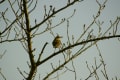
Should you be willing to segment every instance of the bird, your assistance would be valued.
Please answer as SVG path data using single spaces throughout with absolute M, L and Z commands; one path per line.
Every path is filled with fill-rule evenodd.
M 57 35 L 54 39 L 52 43 L 54 49 L 55 48 L 56 50 L 56 48 L 60 48 L 61 44 L 61 40 L 62 36 Z

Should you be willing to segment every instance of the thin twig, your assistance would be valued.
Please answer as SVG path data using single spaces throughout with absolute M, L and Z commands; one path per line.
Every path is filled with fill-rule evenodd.
M 4 54 L 0 54 L 0 59 L 2 59 L 2 58 L 5 54 L 7 50 L 6 50 L 2 53 Z
M 25 80 L 26 78 L 23 74 L 19 68 L 18 66 L 17 68 L 19 72 L 24 78 Z
M 48 20 L 48 19 L 52 17 L 59 12 L 62 11 L 75 3 L 79 1 L 80 2 L 79 0 L 74 0 L 74 1 L 67 5 L 55 11 L 50 15 L 41 22 L 33 27 L 32 26 L 31 31 L 35 29 L 41 25 Z M 81 1 L 82 1 L 83 0 L 81 0 Z
M 37 64 L 39 62 L 42 55 L 45 48 L 48 43 L 49 42 L 46 42 L 43 47 L 40 54 L 39 55 L 39 59 L 38 57 Z
M 97 49 L 99 53 L 99 55 L 101 58 L 101 62 L 104 68 L 104 72 L 102 71 L 101 71 L 106 79 L 109 80 L 106 69 L 106 65 L 104 61 L 99 48 L 97 44 L 96 45 Z
M 0 73 L 4 80 L 7 80 L 3 73 L 0 71 Z

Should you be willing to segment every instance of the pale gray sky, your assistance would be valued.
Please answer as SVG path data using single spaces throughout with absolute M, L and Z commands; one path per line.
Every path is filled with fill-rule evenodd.
M 12 43 L 8 43 L 0 44 L 0 54 L 7 50 L 6 54 L 4 56 L 0 61 L 0 67 L 2 72 L 8 80 L 22 80 L 23 78 L 19 73 L 17 69 L 18 66 L 21 70 L 21 71 L 25 71 L 28 72 L 29 70 L 27 65 L 27 61 L 29 61 L 28 56 L 28 55 L 25 51 L 20 43 L 21 42 L 10 42 Z M 98 6 L 95 0 L 84 0 L 83 2 L 79 3 L 77 3 L 69 8 L 61 12 L 56 15 L 56 18 L 53 18 L 53 25 L 54 25 L 61 21 L 62 18 L 66 18 L 70 16 L 73 12 L 75 8 L 76 9 L 76 13 L 75 14 L 70 20 L 69 28 L 70 38 L 74 35 L 76 41 L 83 31 L 83 26 L 84 24 L 89 25 L 93 19 L 93 15 L 95 15 L 98 9 Z M 116 39 L 108 39 L 110 40 L 106 40 L 98 42 L 98 45 L 100 49 L 105 62 L 107 65 L 106 64 L 107 70 L 107 72 L 110 78 L 112 78 L 116 76 L 120 79 L 120 57 L 119 59 L 120 53 L 120 42 Z M 83 80 L 88 76 L 89 72 L 86 66 L 86 61 L 88 61 L 88 63 L 91 67 L 92 64 L 94 64 L 94 58 L 96 57 L 99 65 L 99 57 L 98 52 L 95 46 L 93 46 L 86 51 L 74 60 L 74 64 L 77 72 L 78 73 L 77 76 L 78 76 L 77 80 L 81 79 Z M 99 18 L 100 21 L 104 21 L 104 23 L 102 26 L 103 33 L 110 25 L 110 20 L 114 21 L 118 15 L 120 18 L 120 0 L 108 0 L 105 8 L 102 12 L 101 16 Z M 67 0 L 59 0 L 58 2 L 55 0 L 44 0 L 40 1 L 38 0 L 38 4 L 36 10 L 32 13 L 30 15 L 30 21 L 32 26 L 35 25 L 34 21 L 36 18 L 38 23 L 39 22 L 43 19 L 44 10 L 43 9 L 45 4 L 48 9 L 50 4 L 56 7 L 56 9 L 58 9 L 63 6 L 65 5 Z M 54 50 L 51 43 L 52 43 L 53 37 L 50 33 L 51 32 L 47 32 L 39 36 L 36 36 L 33 40 L 33 48 L 36 48 L 35 55 L 36 53 L 36 60 L 38 56 L 38 55 L 42 48 L 46 41 L 47 42 L 49 43 L 44 52 L 43 56 L 44 58 L 54 52 Z M 38 68 L 38 73 L 36 77 L 36 80 L 38 80 L 38 74 L 42 75 L 41 76 L 41 78 L 51 71 L 51 69 L 52 69 L 50 64 L 51 62 L 54 64 L 58 64 L 59 60 L 63 59 L 63 56 L 58 56 L 60 57 L 53 58 L 45 64 L 44 64 Z M 62 43 L 65 43 L 66 45 L 67 37 L 67 33 L 66 26 L 67 26 L 66 22 L 54 29 L 53 30 L 54 34 L 58 33 L 58 34 L 63 36 Z M 61 76 L 60 79 L 61 80 L 73 80 L 74 73 L 68 71 L 68 72 Z M 5 10 L 8 6 L 9 9 L 10 7 L 7 1 L 2 4 L 0 4 L 0 12 L 5 11 Z M 15 19 L 15 18 L 14 14 L 9 11 L 10 12 L 5 15 L 11 20 Z M 0 29 L 2 30 L 5 28 L 4 23 L 0 21 Z M 46 25 L 41 26 L 41 27 L 39 32 L 44 29 L 45 29 Z M 92 28 L 96 31 L 98 27 L 95 25 L 94 24 Z M 119 24 L 117 34 L 120 34 L 120 26 Z M 0 74 L 0 80 L 3 80 L 2 76 Z M 94 30 L 94 35 L 98 35 L 97 34 Z M 98 1 L 102 2 L 105 0 L 100 0 Z M 71 64 L 70 62 L 69 66 L 71 69 Z M 11 38 L 13 35 L 13 33 L 11 33 Z M 76 50 L 73 50 L 73 54 L 74 52 Z M 80 47 L 79 45 L 78 49 Z

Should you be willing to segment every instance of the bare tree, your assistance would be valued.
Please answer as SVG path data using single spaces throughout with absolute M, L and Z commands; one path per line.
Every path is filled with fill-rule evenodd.
M 85 1 L 83 0 L 65 0 L 65 5 L 59 8 L 58 8 L 53 5 L 45 5 L 44 4 L 43 9 L 45 11 L 39 10 L 40 13 L 44 15 L 39 19 L 41 20 L 35 19 L 34 20 L 29 16 L 34 14 L 31 13 L 37 12 L 36 8 L 39 5 L 37 4 L 42 2 L 43 1 L 35 0 L 13 0 L 15 1 L 7 0 L 9 1 L 2 0 L 0 3 L 1 4 L 8 2 L 10 7 L 6 8 L 3 12 L 0 12 L 1 16 L 0 15 L 0 19 L 2 22 L 2 28 L 0 31 L 0 43 L 1 45 L 9 42 L 20 42 L 24 50 L 25 50 L 29 57 L 29 61 L 27 62 L 29 69 L 29 71 L 22 71 L 19 66 L 18 68 L 17 68 L 19 72 L 23 77 L 26 80 L 34 80 L 35 78 L 38 80 L 53 80 L 51 79 L 59 80 L 59 76 L 63 75 L 67 72 L 69 71 L 73 73 L 74 75 L 74 80 L 78 80 L 79 76 L 77 76 L 76 68 L 75 67 L 74 63 L 74 59 L 78 58 L 81 54 L 93 46 L 96 46 L 96 51 L 97 49 L 99 54 L 100 60 L 98 65 L 95 58 L 94 62 L 95 60 L 95 65 L 92 65 L 92 68 L 90 68 L 88 62 L 86 62 L 86 65 L 90 73 L 86 79 L 87 80 L 93 77 L 97 80 L 99 80 L 99 75 L 97 72 L 102 66 L 103 68 L 101 71 L 103 75 L 103 76 L 106 80 L 110 80 L 106 70 L 105 62 L 104 61 L 97 43 L 98 42 L 102 40 L 110 39 L 114 38 L 118 38 L 118 42 L 119 40 L 120 34 L 118 34 L 118 30 L 120 19 L 120 17 L 117 17 L 114 21 L 110 21 L 110 24 L 105 31 L 102 31 L 102 24 L 105 22 L 101 22 L 99 19 L 100 16 L 105 7 L 107 0 L 106 0 L 101 3 L 97 0 L 96 1 L 96 2 L 98 6 L 98 10 L 91 20 L 89 25 L 85 24 L 83 24 L 82 28 L 83 32 L 76 38 L 78 38 L 76 41 L 74 35 L 71 36 L 69 30 L 70 25 L 70 21 L 74 16 L 76 12 L 76 9 L 72 10 L 74 12 L 68 17 L 63 16 L 57 24 L 54 24 L 54 19 L 58 17 L 56 16 L 63 11 L 68 9 L 76 4 L 83 4 L 81 3 Z M 42 42 L 40 43 L 44 43 L 42 48 L 41 50 L 38 48 L 34 46 L 34 39 L 38 38 L 38 37 L 42 39 L 45 36 L 41 37 L 39 36 L 44 35 L 52 35 L 54 39 L 56 35 L 60 35 L 54 31 L 54 30 L 58 28 L 58 30 L 63 23 L 67 26 L 65 27 L 64 27 L 66 31 L 66 39 L 67 39 L 66 43 L 62 43 L 60 48 L 58 49 L 60 50 L 54 49 L 52 46 L 51 48 L 53 52 L 50 52 L 52 51 L 46 49 L 46 48 L 51 42 Z M 44 77 L 40 77 L 40 74 L 44 74 L 37 68 L 41 68 L 42 65 L 45 64 L 52 59 L 56 58 L 57 56 L 61 57 L 62 55 L 62 60 L 60 59 L 57 64 L 50 62 L 48 66 L 52 68 L 52 70 L 48 72 L 47 73 Z M 7 17 L 6 15 L 7 15 L 10 9 L 13 14 L 14 20 Z M 46 51 L 50 54 L 45 57 L 44 59 L 43 55 L 44 55 Z M 66 65 L 71 62 L 72 69 L 71 69 Z M 97 26 L 98 30 L 96 30 L 92 28 L 95 24 Z M 36 78 L 36 74 L 39 75 L 39 78 Z M 6 80 L 5 76 L 2 77 Z M 96 34 L 93 34 L 95 30 Z M 79 48 L 78 50 L 78 46 L 80 46 Z M 39 51 L 39 53 L 37 52 L 35 51 Z M 116 80 L 118 79 L 116 76 Z M 37 13 L 35 14 L 38 15 Z

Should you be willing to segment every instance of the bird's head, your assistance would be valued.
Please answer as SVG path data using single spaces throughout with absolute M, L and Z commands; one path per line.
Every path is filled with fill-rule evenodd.
M 58 40 L 64 37 L 57 35 L 56 38 Z

